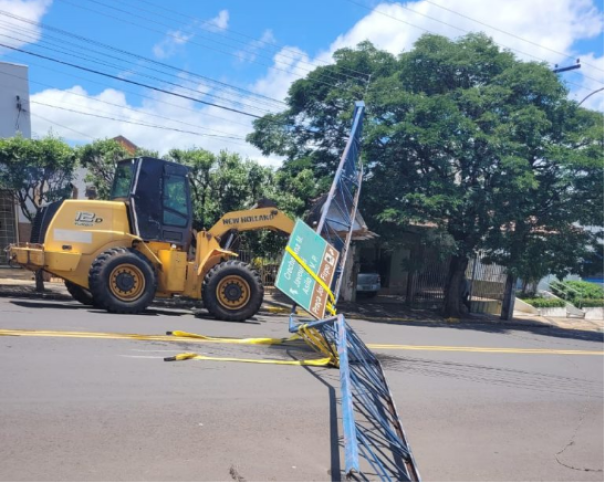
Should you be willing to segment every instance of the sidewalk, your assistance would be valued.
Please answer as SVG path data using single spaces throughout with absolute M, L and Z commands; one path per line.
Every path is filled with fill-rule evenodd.
M 591 320 L 575 318 L 532 316 L 520 313 L 515 313 L 513 320 L 507 321 L 501 320 L 499 316 L 487 314 L 469 314 L 460 319 L 446 319 L 438 314 L 436 310 L 407 306 L 399 299 L 394 297 L 380 299 L 362 300 L 357 303 L 338 303 L 339 312 L 352 319 L 360 319 L 384 323 L 405 324 L 456 325 L 460 326 L 481 325 L 490 325 L 504 328 L 511 327 L 557 328 L 578 331 L 603 332 L 603 320 Z M 291 302 L 280 292 L 273 294 L 265 294 L 265 305 L 271 305 L 270 311 L 274 313 L 290 314 Z
M 339 311 L 349 318 L 401 325 L 406 324 L 451 325 L 491 325 L 501 327 L 527 327 L 544 328 L 555 327 L 561 329 L 596 332 L 603 332 L 603 321 L 574 318 L 538 316 L 516 313 L 512 321 L 501 321 L 498 316 L 486 314 L 471 314 L 459 319 L 445 319 L 434 310 L 407 306 L 396 297 L 361 300 L 357 303 L 339 303 Z M 60 278 L 45 283 L 45 293 L 36 293 L 33 272 L 23 269 L 0 268 L 0 297 L 31 298 L 73 301 Z M 286 315 L 290 313 L 292 304 L 289 299 L 279 292 L 265 293 L 264 302 L 260 313 Z M 170 299 L 155 299 L 152 305 L 165 307 L 180 308 L 203 307 L 202 301 L 187 299 L 174 298 Z M 299 309 L 300 315 L 305 314 Z

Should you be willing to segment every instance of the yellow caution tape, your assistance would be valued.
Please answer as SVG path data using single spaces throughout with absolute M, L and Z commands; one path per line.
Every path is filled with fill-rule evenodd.
M 171 335 L 178 338 L 199 339 L 210 342 L 237 344 L 250 345 L 278 345 L 299 340 L 302 338 L 297 334 L 287 338 L 231 338 L 207 336 L 198 334 L 181 331 L 173 331 L 171 332 L 167 332 L 167 335 Z
M 311 268 L 294 252 L 290 246 L 286 246 L 286 251 L 294 258 L 296 262 L 302 266 L 302 267 L 326 292 L 331 301 L 326 304 L 326 310 L 332 315 L 336 315 L 335 302 L 335 296 L 325 282 L 313 272 Z
M 315 350 L 331 360 L 331 366 L 339 367 L 338 353 L 336 348 L 332 345 L 329 344 L 319 331 L 315 328 L 310 327 L 305 323 L 298 328 L 298 334 L 303 338 L 305 342 Z
M 23 329 L 0 329 L 0 336 L 28 336 L 51 337 L 80 338 L 123 339 L 178 342 L 220 343 L 225 344 L 254 345 L 277 345 L 301 340 L 300 336 L 296 334 L 288 338 L 242 338 L 244 339 L 207 336 L 180 331 L 169 332 L 165 335 L 148 335 L 98 332 L 58 331 Z
M 250 359 L 238 358 L 205 356 L 197 353 L 183 353 L 172 357 L 163 358 L 166 361 L 172 361 L 189 360 L 191 359 L 224 362 L 238 362 L 262 364 L 267 364 L 297 366 L 304 366 L 325 367 L 331 365 L 331 359 L 329 358 L 302 360 L 285 360 L 263 359 Z

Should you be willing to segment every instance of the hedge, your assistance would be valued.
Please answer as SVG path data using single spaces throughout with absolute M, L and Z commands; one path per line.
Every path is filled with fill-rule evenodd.
M 559 299 L 537 298 L 528 298 L 524 299 L 520 299 L 532 306 L 538 308 L 546 308 L 565 307 L 565 302 Z
M 566 281 L 564 282 L 555 282 L 551 283 L 550 287 L 553 292 L 560 297 L 566 298 L 573 302 L 575 305 L 584 299 L 596 300 L 604 298 L 604 288 L 598 284 L 582 281 Z
M 582 308 L 599 307 L 603 307 L 604 305 L 604 299 L 602 298 L 600 299 L 584 299 L 580 301 L 578 301 L 574 303 L 577 307 Z

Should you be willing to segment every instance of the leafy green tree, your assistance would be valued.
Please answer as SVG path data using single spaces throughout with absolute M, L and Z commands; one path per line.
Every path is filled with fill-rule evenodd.
M 84 181 L 92 183 L 95 188 L 97 194 L 97 198 L 104 200 L 109 197 L 113 181 L 117 161 L 134 157 L 133 155 L 114 139 L 101 139 L 80 147 L 77 152 L 79 161 L 82 166 L 88 169 L 88 173 Z M 138 148 L 134 156 L 139 156 L 159 157 L 159 152 L 142 148 Z
M 89 171 L 84 181 L 92 182 L 96 192 L 97 198 L 104 200 L 109 198 L 117 161 L 127 158 L 131 156 L 127 150 L 119 143 L 112 139 L 105 139 L 101 140 L 96 140 L 89 144 L 85 145 L 78 149 L 78 157 L 80 164 Z
M 27 220 L 32 222 L 37 214 L 44 205 L 70 196 L 73 188 L 72 183 L 76 160 L 74 151 L 70 146 L 57 138 L 49 137 L 38 139 L 26 139 L 20 136 L 0 139 L 0 188 L 8 190 L 12 193 L 21 211 Z
M 430 223 L 452 240 L 444 306 L 445 316 L 459 316 L 461 303 L 459 289 L 471 255 L 479 249 L 515 270 L 524 265 L 528 238 L 537 243 L 539 231 L 551 234 L 543 240 L 560 256 L 558 269 L 573 270 L 575 253 L 581 252 L 589 237 L 578 226 L 603 223 L 603 116 L 586 111 L 567 99 L 567 90 L 545 64 L 519 62 L 510 52 L 502 52 L 487 36 L 472 34 L 455 41 L 435 35 L 423 35 L 412 50 L 395 57 L 364 42 L 355 49 L 343 49 L 335 53 L 335 64 L 318 68 L 290 87 L 287 110 L 255 121 L 255 130 L 247 139 L 266 153 L 284 155 L 291 170 L 311 169 L 318 178 L 331 178 L 350 126 L 353 101 L 365 97 L 368 107 L 363 152 L 366 162 L 366 178 L 362 193 L 361 207 L 372 229 L 387 239 L 396 239 L 409 224 Z M 564 243 L 566 251 L 558 251 Z
M 197 230 L 208 229 L 227 212 L 251 208 L 261 199 L 274 200 L 279 208 L 292 216 L 302 216 L 318 193 L 316 181 L 311 170 L 303 168 L 294 174 L 287 170 L 275 170 L 250 160 L 244 160 L 240 155 L 226 151 L 215 154 L 202 149 L 193 148 L 185 150 L 173 149 L 168 152 L 167 159 L 189 166 L 194 213 L 193 227 Z M 270 253 L 282 248 L 284 244 L 283 237 L 271 232 L 249 232 L 242 236 L 247 247 L 256 254 Z
M 20 136 L 0 139 L 0 189 L 8 190 L 13 196 L 25 218 L 31 223 L 44 205 L 70 196 L 73 188 L 72 182 L 76 161 L 75 153 L 72 148 L 61 140 L 49 136 L 41 139 L 26 139 Z M 36 273 L 36 289 L 41 292 L 43 288 L 42 272 Z

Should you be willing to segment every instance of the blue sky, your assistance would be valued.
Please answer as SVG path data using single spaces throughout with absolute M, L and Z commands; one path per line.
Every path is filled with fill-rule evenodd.
M 394 54 L 410 48 L 421 33 L 429 31 L 454 38 L 468 31 L 485 31 L 504 47 L 511 48 L 524 60 L 541 60 L 568 66 L 576 56 L 582 59 L 583 69 L 561 75 L 569 84 L 571 97 L 579 100 L 603 85 L 603 3 L 590 0 L 510 0 L 498 3 L 481 0 L 422 0 L 415 2 L 379 2 L 372 0 L 243 1 L 81 0 L 0 0 L 0 10 L 19 18 L 0 14 L 0 42 L 137 81 L 255 114 L 280 110 L 280 104 L 267 98 L 283 100 L 289 84 L 319 64 L 329 63 L 333 50 L 368 39 Z M 279 163 L 278 159 L 266 159 L 241 139 L 250 131 L 250 117 L 131 85 L 5 49 L 0 51 L 0 60 L 30 65 L 32 132 L 42 136 L 50 130 L 75 144 L 122 134 L 138 145 L 164 151 L 172 147 L 203 147 L 213 150 L 228 148 L 269 163 Z M 149 70 L 150 64 L 41 27 L 41 23 L 171 65 L 177 78 Z M 602 91 L 585 102 L 585 106 L 603 111 Z M 222 83 L 208 83 L 178 69 L 206 76 Z M 168 132 L 148 125 L 173 128 Z

